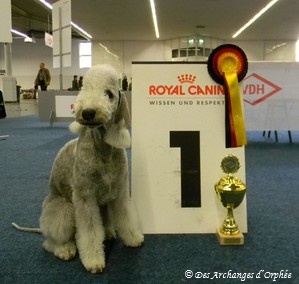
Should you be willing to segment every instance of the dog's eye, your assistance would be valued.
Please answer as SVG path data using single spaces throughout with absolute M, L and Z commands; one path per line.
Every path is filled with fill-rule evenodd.
M 115 96 L 113 94 L 110 90 L 106 90 L 105 93 L 105 95 L 109 97 L 109 99 L 111 99 Z

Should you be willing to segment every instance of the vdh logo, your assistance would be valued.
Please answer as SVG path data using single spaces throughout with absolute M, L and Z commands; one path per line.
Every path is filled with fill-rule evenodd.
M 247 76 L 244 80 L 245 84 L 244 85 L 243 91 L 244 97 L 244 101 L 248 103 L 253 106 L 254 106 L 264 101 L 268 98 L 279 92 L 281 88 L 263 77 L 255 73 L 250 74 L 252 75 Z
M 148 89 L 148 94 L 151 96 L 181 96 L 210 95 L 224 95 L 224 90 L 223 86 L 215 84 L 213 85 L 198 85 L 194 84 L 197 78 L 195 75 L 189 74 L 181 74 L 176 77 L 179 83 L 180 84 L 168 85 L 164 84 L 156 85 L 150 85 Z M 188 86 L 185 85 L 188 84 Z

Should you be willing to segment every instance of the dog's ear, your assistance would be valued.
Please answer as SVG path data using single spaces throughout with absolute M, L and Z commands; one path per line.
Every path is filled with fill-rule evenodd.
M 129 148 L 131 144 L 131 140 L 130 135 L 128 128 L 130 127 L 131 123 L 131 118 L 128 104 L 124 94 L 120 92 L 119 93 L 119 101 L 117 109 L 115 113 L 114 123 L 111 124 L 107 130 L 104 140 L 106 143 L 114 147 L 119 148 Z
M 119 100 L 118 107 L 116 111 L 115 118 L 115 122 L 116 124 L 120 122 L 123 118 L 124 119 L 126 127 L 129 128 L 131 125 L 131 117 L 129 108 L 127 100 L 125 96 L 125 94 L 120 91 L 119 92 Z

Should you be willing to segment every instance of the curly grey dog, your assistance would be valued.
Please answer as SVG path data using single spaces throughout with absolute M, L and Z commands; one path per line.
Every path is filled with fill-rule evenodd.
M 144 238 L 138 227 L 136 214 L 129 196 L 128 181 L 128 168 L 127 157 L 125 148 L 130 147 L 130 135 L 128 129 L 130 118 L 128 107 L 125 97 L 118 89 L 118 75 L 115 69 L 107 65 L 100 65 L 90 68 L 84 78 L 84 88 L 78 95 L 75 105 L 75 115 L 76 121 L 70 125 L 70 130 L 80 133 L 79 137 L 67 143 L 59 152 L 54 162 L 50 179 L 50 192 L 43 202 L 42 213 L 40 219 L 40 229 L 45 238 L 43 245 L 45 249 L 61 259 L 68 260 L 74 258 L 78 249 L 81 261 L 86 269 L 93 273 L 101 272 L 105 266 L 105 259 L 103 241 L 108 238 L 115 237 L 115 230 L 126 246 L 135 247 L 143 245 Z

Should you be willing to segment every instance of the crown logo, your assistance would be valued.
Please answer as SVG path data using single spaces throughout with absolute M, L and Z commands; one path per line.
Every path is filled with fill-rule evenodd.
M 182 84 L 184 83 L 188 83 L 193 84 L 196 78 L 196 76 L 189 74 L 183 74 L 177 77 L 179 82 Z

